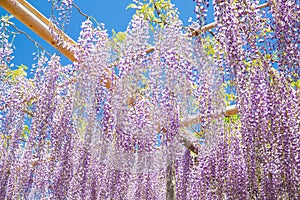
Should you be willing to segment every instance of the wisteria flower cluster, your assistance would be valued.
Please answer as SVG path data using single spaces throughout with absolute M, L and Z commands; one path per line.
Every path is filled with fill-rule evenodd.
M 216 31 L 216 41 L 214 59 L 219 68 L 224 69 L 224 80 L 233 82 L 235 88 L 236 102 L 238 106 L 240 118 L 238 128 L 230 131 L 230 136 L 224 132 L 224 140 L 213 154 L 215 158 L 202 159 L 202 165 L 206 166 L 213 162 L 214 171 L 202 170 L 210 173 L 205 195 L 215 195 L 214 197 L 208 196 L 201 198 L 214 199 L 299 199 L 299 187 L 299 121 L 300 108 L 299 97 L 299 89 L 290 83 L 299 79 L 299 44 L 299 31 L 298 27 L 299 21 L 293 17 L 299 16 L 299 2 L 291 1 L 273 1 L 267 2 L 271 7 L 260 11 L 258 2 L 252 1 L 214 1 L 215 19 L 217 24 Z M 236 135 L 233 139 L 231 135 Z M 222 154 L 218 155 L 218 150 Z M 235 145 L 231 146 L 234 141 Z
M 1 36 L 0 52 L 1 58 L 0 63 L 1 69 L 2 71 L 4 67 L 12 61 L 13 57 L 13 48 L 10 36 L 11 36 L 9 25 L 9 24 L 4 22 L 9 21 L 9 17 L 7 16 L 5 16 L 1 18 L 0 28 Z
M 257 1 L 226 1 L 214 0 L 216 27 L 214 52 L 206 53 L 205 40 L 200 37 L 193 38 L 190 33 L 182 30 L 182 24 L 176 12 L 170 12 L 163 25 L 156 28 L 153 35 L 149 34 L 149 25 L 141 14 L 134 15 L 126 31 L 125 38 L 116 50 L 113 46 L 104 27 L 94 27 L 90 19 L 82 23 L 81 32 L 74 50 L 76 60 L 72 65 L 62 66 L 58 55 L 54 55 L 48 60 L 43 54 L 36 63 L 34 78 L 27 78 L 24 67 L 14 70 L 9 68 L 12 51 L 4 23 L 0 26 L 1 39 L 0 66 L 6 66 L 0 74 L 0 199 L 148 199 L 152 200 L 163 199 L 300 199 L 300 193 L 300 129 L 300 115 L 299 88 L 291 83 L 299 78 L 299 31 L 298 27 L 299 1 L 273 1 L 269 3 L 270 9 L 259 10 Z M 230 91 L 234 97 L 240 114 L 223 119 L 224 109 L 227 103 L 225 98 Z M 202 21 L 205 11 L 208 1 L 197 1 L 197 12 Z M 227 82 L 233 85 L 234 90 L 228 91 Z M 61 1 L 70 7 L 73 2 Z M 149 43 L 156 47 L 149 52 Z M 281 30 L 287 30 L 286 35 Z
M 62 28 L 60 29 L 65 30 L 71 19 L 71 15 L 73 4 L 73 0 L 48 0 L 48 1 L 51 5 L 51 20 L 56 26 Z

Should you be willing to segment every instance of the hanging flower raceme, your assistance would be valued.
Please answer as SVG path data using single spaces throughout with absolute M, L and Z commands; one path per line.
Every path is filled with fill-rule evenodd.
M 280 1 L 275 2 L 271 1 L 270 4 L 270 11 L 272 15 L 273 21 L 274 32 L 274 36 L 276 39 L 276 49 L 278 52 L 278 64 L 279 70 L 285 73 L 288 78 L 292 78 L 294 81 L 299 79 L 300 75 L 299 63 L 300 55 L 300 48 L 299 44 L 300 40 L 299 18 L 300 8 L 300 1 L 290 1 L 292 0 L 284 1 Z
M 49 3 L 51 3 L 52 9 L 51 19 L 54 24 L 63 29 L 61 30 L 64 30 L 66 25 L 69 24 L 70 20 L 70 17 L 73 5 L 73 0 L 48 0 Z
M 295 144 L 287 141 L 296 141 L 293 139 L 297 134 L 299 138 L 299 127 L 290 129 L 286 123 L 299 124 L 299 113 L 295 115 L 286 113 L 295 112 L 299 112 L 299 102 L 295 100 L 297 92 L 297 88 L 291 86 L 288 80 L 284 78 L 296 73 L 293 62 L 294 56 L 298 56 L 299 50 L 293 49 L 298 52 L 291 56 L 292 60 L 283 51 L 279 53 L 280 60 L 277 62 L 279 69 L 284 73 L 281 73 L 274 69 L 274 62 L 272 58 L 281 45 L 274 49 L 268 33 L 272 30 L 272 26 L 267 23 L 269 19 L 262 19 L 266 15 L 257 8 L 258 4 L 254 2 L 225 2 L 215 1 L 216 16 L 217 22 L 217 38 L 219 42 L 218 46 L 221 53 L 215 57 L 216 63 L 225 68 L 230 75 L 224 77 L 229 77 L 236 82 L 237 100 L 239 107 L 241 126 L 240 132 L 243 149 L 243 157 L 247 172 L 247 181 L 244 185 L 244 190 L 247 191 L 247 198 L 257 198 L 262 199 L 266 197 L 270 199 L 285 198 L 297 199 L 299 195 L 296 188 L 300 188 L 297 179 L 298 173 L 294 166 L 286 163 L 298 163 L 297 160 L 299 153 Z M 272 10 L 278 29 L 282 24 L 286 24 L 284 18 L 276 17 L 281 15 L 279 10 Z M 284 37 L 279 36 L 275 29 L 273 40 L 284 45 L 289 42 L 281 42 Z M 296 32 L 288 32 L 287 37 L 298 37 Z M 288 24 L 286 30 L 295 30 Z M 266 46 L 261 45 L 261 42 L 265 42 Z M 298 9 L 298 4 L 294 6 Z
M 1 36 L 0 51 L 0 72 L 3 73 L 3 69 L 5 68 L 7 64 L 9 64 L 13 58 L 12 54 L 13 52 L 13 44 L 9 41 L 11 36 L 11 34 L 9 30 L 9 23 L 6 23 L 10 20 L 9 19 L 5 19 L 5 17 L 3 17 L 1 18 L 0 27 Z M 6 18 L 8 18 L 7 16 Z

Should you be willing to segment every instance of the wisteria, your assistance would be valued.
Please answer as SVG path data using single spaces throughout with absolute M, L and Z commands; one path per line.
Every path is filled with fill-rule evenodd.
M 241 179 L 245 177 L 242 187 L 242 191 L 247 191 L 247 193 L 238 197 L 231 193 L 221 192 L 228 198 L 253 199 L 299 199 L 299 183 L 298 179 L 299 157 L 299 135 L 299 91 L 296 87 L 292 87 L 291 82 L 299 77 L 299 47 L 296 43 L 299 38 L 298 21 L 292 17 L 299 16 L 299 2 L 290 1 L 278 2 L 270 2 L 270 8 L 273 18 L 268 18 L 265 10 L 258 9 L 258 2 L 214 1 L 215 15 L 217 33 L 216 38 L 218 42 L 216 46 L 218 51 L 214 57 L 216 64 L 225 69 L 224 78 L 235 82 L 236 94 L 236 102 L 239 106 L 240 120 L 239 138 L 236 146 L 243 161 L 244 174 L 235 175 Z M 226 180 L 231 182 L 233 178 L 229 176 Z M 230 191 L 237 189 L 239 187 L 232 187 Z M 220 163 L 220 157 L 216 164 Z M 225 173 L 222 177 L 227 177 Z M 280 19 L 279 16 L 285 16 Z
M 0 24 L 1 41 L 0 51 L 0 199 L 147 199 L 151 200 L 164 199 L 193 199 L 300 199 L 300 116 L 299 87 L 293 83 L 299 79 L 299 23 L 300 1 L 268 1 L 269 8 L 259 9 L 259 1 L 216 1 L 211 4 L 207 1 L 196 1 L 196 11 L 200 26 L 204 25 L 207 6 L 214 6 L 216 28 L 208 45 L 205 32 L 194 35 L 184 29 L 175 8 L 164 20 L 164 25 L 157 26 L 150 35 L 150 25 L 141 13 L 135 14 L 129 24 L 123 41 L 118 43 L 118 48 L 112 44 L 104 25 L 96 26 L 88 19 L 82 23 L 81 30 L 74 53 L 76 61 L 63 67 L 57 54 L 48 59 L 42 54 L 34 68 L 33 78 L 27 78 L 26 67 L 11 68 L 13 47 L 9 39 L 9 26 L 4 22 Z M 232 116 L 222 116 L 227 104 L 237 104 L 239 114 Z M 68 13 L 73 1 L 61 1 Z M 190 123 L 185 122 L 196 116 L 197 120 Z M 51 1 L 55 8 L 58 1 Z M 149 44 L 155 47 L 149 52 Z M 235 97 L 229 101 L 228 94 Z M 214 49 L 208 53 L 208 48 Z
M 7 22 L 9 21 L 9 17 L 7 15 L 6 17 L 2 17 L 1 24 L 0 22 L 1 40 L 0 52 L 1 58 L 0 62 L 1 68 L 1 70 L 3 70 L 5 66 L 2 66 L 8 63 L 10 63 L 13 58 L 13 54 L 12 56 L 13 50 L 13 45 L 11 41 L 10 40 L 11 32 L 9 28 L 9 24 L 5 23 L 7 20 Z
M 73 0 L 48 0 L 48 1 L 51 5 L 52 9 L 50 10 L 52 11 L 51 16 L 51 21 L 55 23 L 54 24 L 63 29 L 67 28 L 65 26 L 70 22 L 71 16 L 70 17 L 71 13 L 73 4 Z

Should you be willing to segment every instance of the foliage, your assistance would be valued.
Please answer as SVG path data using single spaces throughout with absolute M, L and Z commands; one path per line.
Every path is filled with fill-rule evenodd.
M 135 1 L 127 6 L 127 9 L 131 8 L 132 9 L 136 9 L 136 13 L 137 15 L 141 15 L 146 21 L 150 22 L 151 26 L 150 25 L 151 29 L 153 29 L 155 25 L 159 24 L 162 27 L 166 25 L 167 21 L 167 19 L 171 17 L 170 16 L 175 14 L 176 16 L 176 10 L 170 0 L 152 0 L 146 1 L 148 0 L 143 0 L 143 2 L 137 1 Z
M 14 81 L 20 77 L 26 77 L 27 75 L 26 71 L 28 68 L 28 67 L 24 65 L 19 65 L 17 69 L 8 71 L 6 75 L 8 77 L 12 79 L 12 81 Z

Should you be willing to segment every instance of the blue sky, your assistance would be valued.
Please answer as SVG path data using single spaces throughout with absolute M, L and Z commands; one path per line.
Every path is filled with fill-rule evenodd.
M 130 9 L 126 10 L 126 7 L 133 1 L 131 0 L 74 0 L 75 4 L 77 4 L 83 12 L 97 19 L 98 22 L 104 23 L 110 35 L 112 29 L 119 31 L 125 31 L 128 24 L 135 10 Z M 12 61 L 17 65 L 24 64 L 29 66 L 36 61 L 33 61 L 34 56 L 32 55 L 36 50 L 35 45 L 23 35 L 19 34 L 16 38 L 14 44 L 15 48 L 14 53 L 15 59 Z M 181 19 L 187 26 L 189 17 L 195 18 L 194 7 L 195 9 L 195 3 L 191 0 L 174 0 L 172 1 L 179 10 Z M 79 35 L 81 23 L 86 18 L 78 13 L 76 9 L 73 9 L 71 18 L 71 22 L 66 28 L 66 33 L 76 41 Z M 58 52 L 53 47 L 49 45 L 16 19 L 12 19 L 17 27 L 27 33 L 36 41 L 41 44 L 48 52 L 53 53 Z M 48 0 L 27 0 L 31 4 L 47 17 L 49 17 L 51 12 L 51 6 Z M 0 15 L 4 15 L 9 14 L 4 9 L 0 7 Z M 213 19 L 211 8 L 208 21 L 211 22 Z M 63 59 L 63 63 L 68 63 L 68 59 Z

